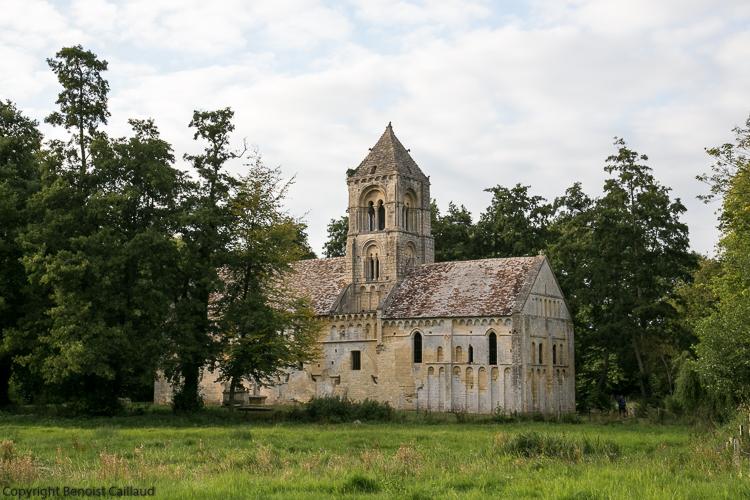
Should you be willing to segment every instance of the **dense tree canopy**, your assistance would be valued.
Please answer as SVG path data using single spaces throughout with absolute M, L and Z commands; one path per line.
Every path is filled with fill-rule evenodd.
M 750 306 L 750 208 L 750 121 L 749 117 L 744 127 L 735 127 L 735 142 L 706 150 L 714 160 L 712 175 L 703 177 L 711 182 L 712 194 L 722 200 L 720 227 L 722 234 L 719 260 L 720 272 L 716 272 L 704 289 L 703 293 L 714 299 L 711 307 L 699 312 L 699 317 L 695 322 L 699 342 L 696 347 L 699 369 L 707 388 L 711 393 L 727 395 L 735 403 L 750 402 Z
M 474 228 L 470 212 L 462 205 L 458 207 L 451 201 L 444 216 L 440 212 L 434 200 L 431 205 L 432 227 L 432 233 L 435 240 L 435 258 L 436 262 L 459 260 L 466 260 L 474 258 Z
M 17 353 L 11 348 L 9 336 L 11 329 L 18 328 L 33 297 L 28 285 L 26 273 L 22 263 L 23 249 L 18 238 L 29 220 L 27 205 L 29 198 L 39 189 L 39 172 L 36 165 L 39 159 L 42 136 L 37 128 L 37 124 L 23 115 L 10 101 L 0 102 L 0 406 L 9 403 L 9 384 L 11 373 L 12 356 Z

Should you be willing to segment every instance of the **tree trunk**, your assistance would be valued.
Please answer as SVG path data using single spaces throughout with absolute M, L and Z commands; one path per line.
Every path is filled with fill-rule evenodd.
M 638 344 L 637 339 L 633 335 L 632 341 L 633 347 L 639 370 L 639 382 L 641 390 L 641 394 L 644 399 L 648 398 L 647 397 L 647 392 L 645 382 L 646 373 L 641 353 Z
M 9 391 L 9 382 L 11 374 L 11 362 L 9 358 L 5 357 L 0 358 L 0 407 L 10 404 Z
M 200 364 L 188 364 L 182 367 L 182 385 L 179 392 L 175 395 L 174 402 L 174 411 L 192 412 L 197 411 L 203 405 L 199 394 Z
M 232 377 L 230 381 L 229 394 L 229 398 L 228 402 L 230 411 L 234 411 L 236 387 L 237 383 L 236 382 L 236 378 Z
M 667 362 L 663 354 L 661 354 L 660 357 L 664 365 L 669 387 L 670 393 L 671 394 L 675 393 L 674 392 L 674 386 L 672 380 L 671 371 Z
M 607 378 L 608 371 L 609 357 L 609 353 L 605 351 L 604 356 L 604 362 L 603 367 L 597 386 L 600 393 L 604 391 L 605 386 Z

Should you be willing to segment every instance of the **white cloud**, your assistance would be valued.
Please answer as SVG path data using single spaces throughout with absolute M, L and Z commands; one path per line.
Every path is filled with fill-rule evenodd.
M 54 36 L 22 19 L 4 23 L 0 59 L 17 70 L 0 74 L 0 91 L 42 118 L 52 106 L 55 91 L 44 62 L 62 40 L 75 33 L 94 41 L 101 56 L 110 60 L 112 131 L 125 134 L 128 116 L 153 116 L 179 154 L 196 148 L 186 127 L 193 109 L 231 106 L 236 110 L 237 136 L 258 145 L 269 164 L 280 164 L 288 175 L 299 175 L 289 203 L 297 214 L 307 214 L 314 247 L 322 246 L 327 220 L 343 213 L 346 207 L 345 170 L 358 164 L 389 121 L 433 183 L 433 195 L 443 207 L 450 200 L 465 203 L 477 216 L 490 199 L 481 189 L 497 184 L 529 183 L 536 192 L 552 198 L 578 179 L 594 194 L 602 187 L 604 158 L 612 152 L 612 136 L 624 136 L 633 148 L 650 155 L 656 176 L 686 202 L 694 247 L 709 252 L 716 238 L 712 208 L 700 205 L 694 197 L 704 189 L 693 177 L 709 167 L 702 147 L 726 141 L 732 126 L 743 121 L 749 111 L 747 101 L 750 12 L 742 1 L 720 5 L 696 0 L 685 3 L 559 1 L 539 0 L 526 17 L 491 10 L 488 2 L 353 2 L 353 14 L 320 1 L 242 2 L 238 0 L 210 3 L 194 0 L 138 1 L 114 4 L 99 0 L 58 8 L 36 1 L 31 9 L 49 14 L 45 22 L 57 30 Z M 29 43 L 7 42 L 7 33 L 28 30 Z

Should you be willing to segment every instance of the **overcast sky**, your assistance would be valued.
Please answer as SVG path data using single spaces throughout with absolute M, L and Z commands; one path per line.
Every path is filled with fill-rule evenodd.
M 124 3 L 104 0 L 0 0 L 0 99 L 13 99 L 29 115 L 41 121 L 53 108 L 59 86 L 44 61 L 60 47 L 80 43 L 110 62 L 110 133 L 125 135 L 129 117 L 153 117 L 179 156 L 196 149 L 187 126 L 192 110 L 230 106 L 236 111 L 237 143 L 244 138 L 258 147 L 268 164 L 281 166 L 286 176 L 297 175 L 289 201 L 289 210 L 307 220 L 312 246 L 320 253 L 328 220 L 343 214 L 347 204 L 345 170 L 356 166 L 392 120 L 394 131 L 432 182 L 432 194 L 443 210 L 450 200 L 467 206 L 476 218 L 489 202 L 487 186 L 529 184 L 533 192 L 552 199 L 577 180 L 593 196 L 601 192 L 604 159 L 613 152 L 612 136 L 621 136 L 637 151 L 648 154 L 656 177 L 685 202 L 693 249 L 712 254 L 717 238 L 715 208 L 695 200 L 707 188 L 694 179 L 711 164 L 703 149 L 730 140 L 732 127 L 744 122 L 750 112 L 750 2 L 746 0 L 532 0 L 528 2 L 355 0 L 336 2 L 293 0 L 136 0 Z

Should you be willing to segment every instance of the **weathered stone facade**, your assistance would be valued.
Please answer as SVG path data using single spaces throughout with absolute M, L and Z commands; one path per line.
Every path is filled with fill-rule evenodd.
M 394 134 L 391 124 L 361 164 L 348 172 L 349 222 L 346 257 L 300 261 L 289 281 L 298 293 L 309 296 L 324 325 L 320 336 L 321 354 L 318 360 L 284 376 L 277 385 L 255 389 L 271 403 L 302 402 L 316 396 L 341 395 L 356 400 L 367 398 L 390 402 L 395 408 L 486 413 L 494 411 L 560 413 L 575 411 L 573 327 L 565 300 L 545 256 L 434 263 L 434 248 L 431 234 L 429 181 Z M 215 382 L 216 375 L 206 370 L 201 386 L 206 403 L 221 403 L 224 387 Z M 155 386 L 155 401 L 164 403 L 171 398 L 171 387 L 160 379 Z

